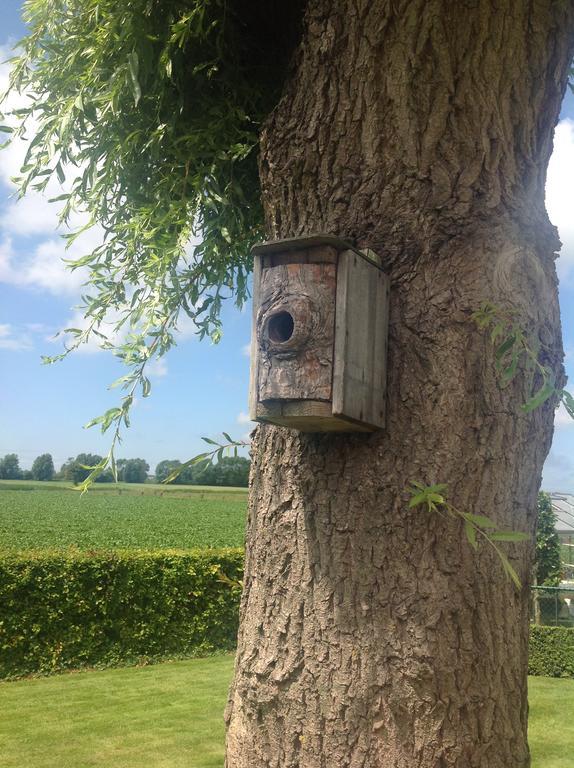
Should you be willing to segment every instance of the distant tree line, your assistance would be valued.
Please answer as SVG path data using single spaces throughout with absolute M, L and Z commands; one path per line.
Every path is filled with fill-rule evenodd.
M 0 480 L 38 480 L 42 481 L 65 480 L 76 485 L 86 479 L 92 467 L 99 463 L 103 457 L 96 454 L 82 453 L 68 459 L 62 466 L 59 472 L 55 471 L 54 464 L 51 454 L 46 453 L 39 456 L 34 460 L 31 471 L 20 469 L 18 454 L 10 453 L 0 459 Z M 250 461 L 243 457 L 225 457 L 218 464 L 199 465 L 185 467 L 173 482 L 179 484 L 246 487 L 248 484 Z M 144 459 L 135 458 L 117 460 L 118 481 L 128 483 L 144 483 L 148 479 L 149 465 Z M 164 482 L 173 471 L 183 465 L 180 460 L 163 460 L 156 467 L 155 478 L 158 483 Z M 97 477 L 96 483 L 110 483 L 114 480 L 111 470 L 106 470 Z
M 67 480 L 76 485 L 84 481 L 89 474 L 91 469 L 102 461 L 102 457 L 95 454 L 82 453 L 73 458 L 69 458 L 60 470 L 61 479 Z M 133 459 L 118 459 L 117 464 L 118 481 L 129 483 L 145 483 L 148 477 L 149 465 L 144 459 L 135 458 Z M 96 477 L 95 483 L 109 483 L 115 481 L 111 470 L 106 470 Z
M 23 479 L 27 480 L 31 479 L 44 481 L 53 479 L 55 475 L 54 466 L 52 456 L 48 453 L 40 455 L 35 459 L 31 470 L 22 470 L 19 465 L 19 456 L 13 452 L 0 459 L 0 479 L 13 480 Z
M 248 483 L 250 466 L 250 461 L 243 457 L 225 457 L 216 464 L 186 466 L 173 481 L 174 484 L 247 487 Z M 156 482 L 160 483 L 165 481 L 173 471 L 182 466 L 182 462 L 178 460 L 163 460 L 157 465 L 155 473 Z

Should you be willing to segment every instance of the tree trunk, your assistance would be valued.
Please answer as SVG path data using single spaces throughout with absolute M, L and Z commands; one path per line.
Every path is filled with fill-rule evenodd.
M 270 238 L 327 231 L 379 252 L 392 281 L 386 430 L 372 435 L 307 435 L 279 427 L 259 427 L 254 442 L 245 581 L 236 669 L 228 707 L 227 768 L 523 768 L 528 765 L 526 684 L 529 604 L 528 586 L 533 546 L 515 543 L 507 548 L 524 586 L 517 591 L 487 547 L 475 554 L 457 522 L 407 506 L 410 480 L 448 483 L 450 500 L 460 509 L 493 517 L 502 527 L 534 532 L 536 496 L 552 433 L 553 402 L 525 415 L 520 410 L 532 383 L 523 371 L 504 389 L 496 377 L 491 343 L 468 318 L 485 300 L 517 311 L 521 321 L 542 343 L 541 359 L 563 376 L 555 258 L 559 242 L 544 209 L 545 172 L 574 45 L 574 5 L 556 0 L 468 0 L 310 0 L 293 75 L 262 136 L 261 179 Z

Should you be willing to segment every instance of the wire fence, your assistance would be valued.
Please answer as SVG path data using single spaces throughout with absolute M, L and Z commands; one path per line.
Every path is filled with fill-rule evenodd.
M 574 534 L 572 535 L 560 535 L 560 553 L 563 575 L 563 579 L 569 581 L 574 581 Z
M 571 587 L 555 587 L 533 586 L 531 590 L 531 619 L 533 623 L 545 626 L 551 626 L 574 627 L 574 583 Z

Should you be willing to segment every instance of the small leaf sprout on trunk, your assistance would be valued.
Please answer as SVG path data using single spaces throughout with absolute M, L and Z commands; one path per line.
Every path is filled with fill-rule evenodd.
M 409 508 L 425 507 L 427 511 L 438 514 L 444 517 L 461 520 L 464 525 L 464 530 L 468 543 L 477 552 L 481 540 L 494 549 L 506 574 L 510 578 L 517 588 L 521 587 L 520 579 L 504 551 L 497 544 L 501 542 L 520 542 L 530 539 L 529 535 L 524 532 L 500 530 L 496 522 L 484 515 L 470 513 L 460 510 L 448 501 L 447 495 L 448 489 L 446 484 L 425 485 L 421 482 L 413 481 L 410 490 Z

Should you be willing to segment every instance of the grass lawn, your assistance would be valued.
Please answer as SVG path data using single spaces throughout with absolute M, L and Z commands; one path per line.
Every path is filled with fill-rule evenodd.
M 145 667 L 86 672 L 0 684 L 0 765 L 4 768 L 221 768 L 223 764 L 224 724 L 222 717 L 234 658 L 228 655 Z
M 142 667 L 79 673 L 0 684 L 0 765 L 5 768 L 222 768 L 224 733 L 222 716 L 233 663 L 231 655 Z M 530 678 L 530 739 L 533 757 L 532 768 L 572 768 L 574 761 L 574 680 Z
M 574 764 L 574 680 L 566 680 L 541 677 L 529 677 L 529 738 L 532 755 L 532 768 L 573 768 Z

